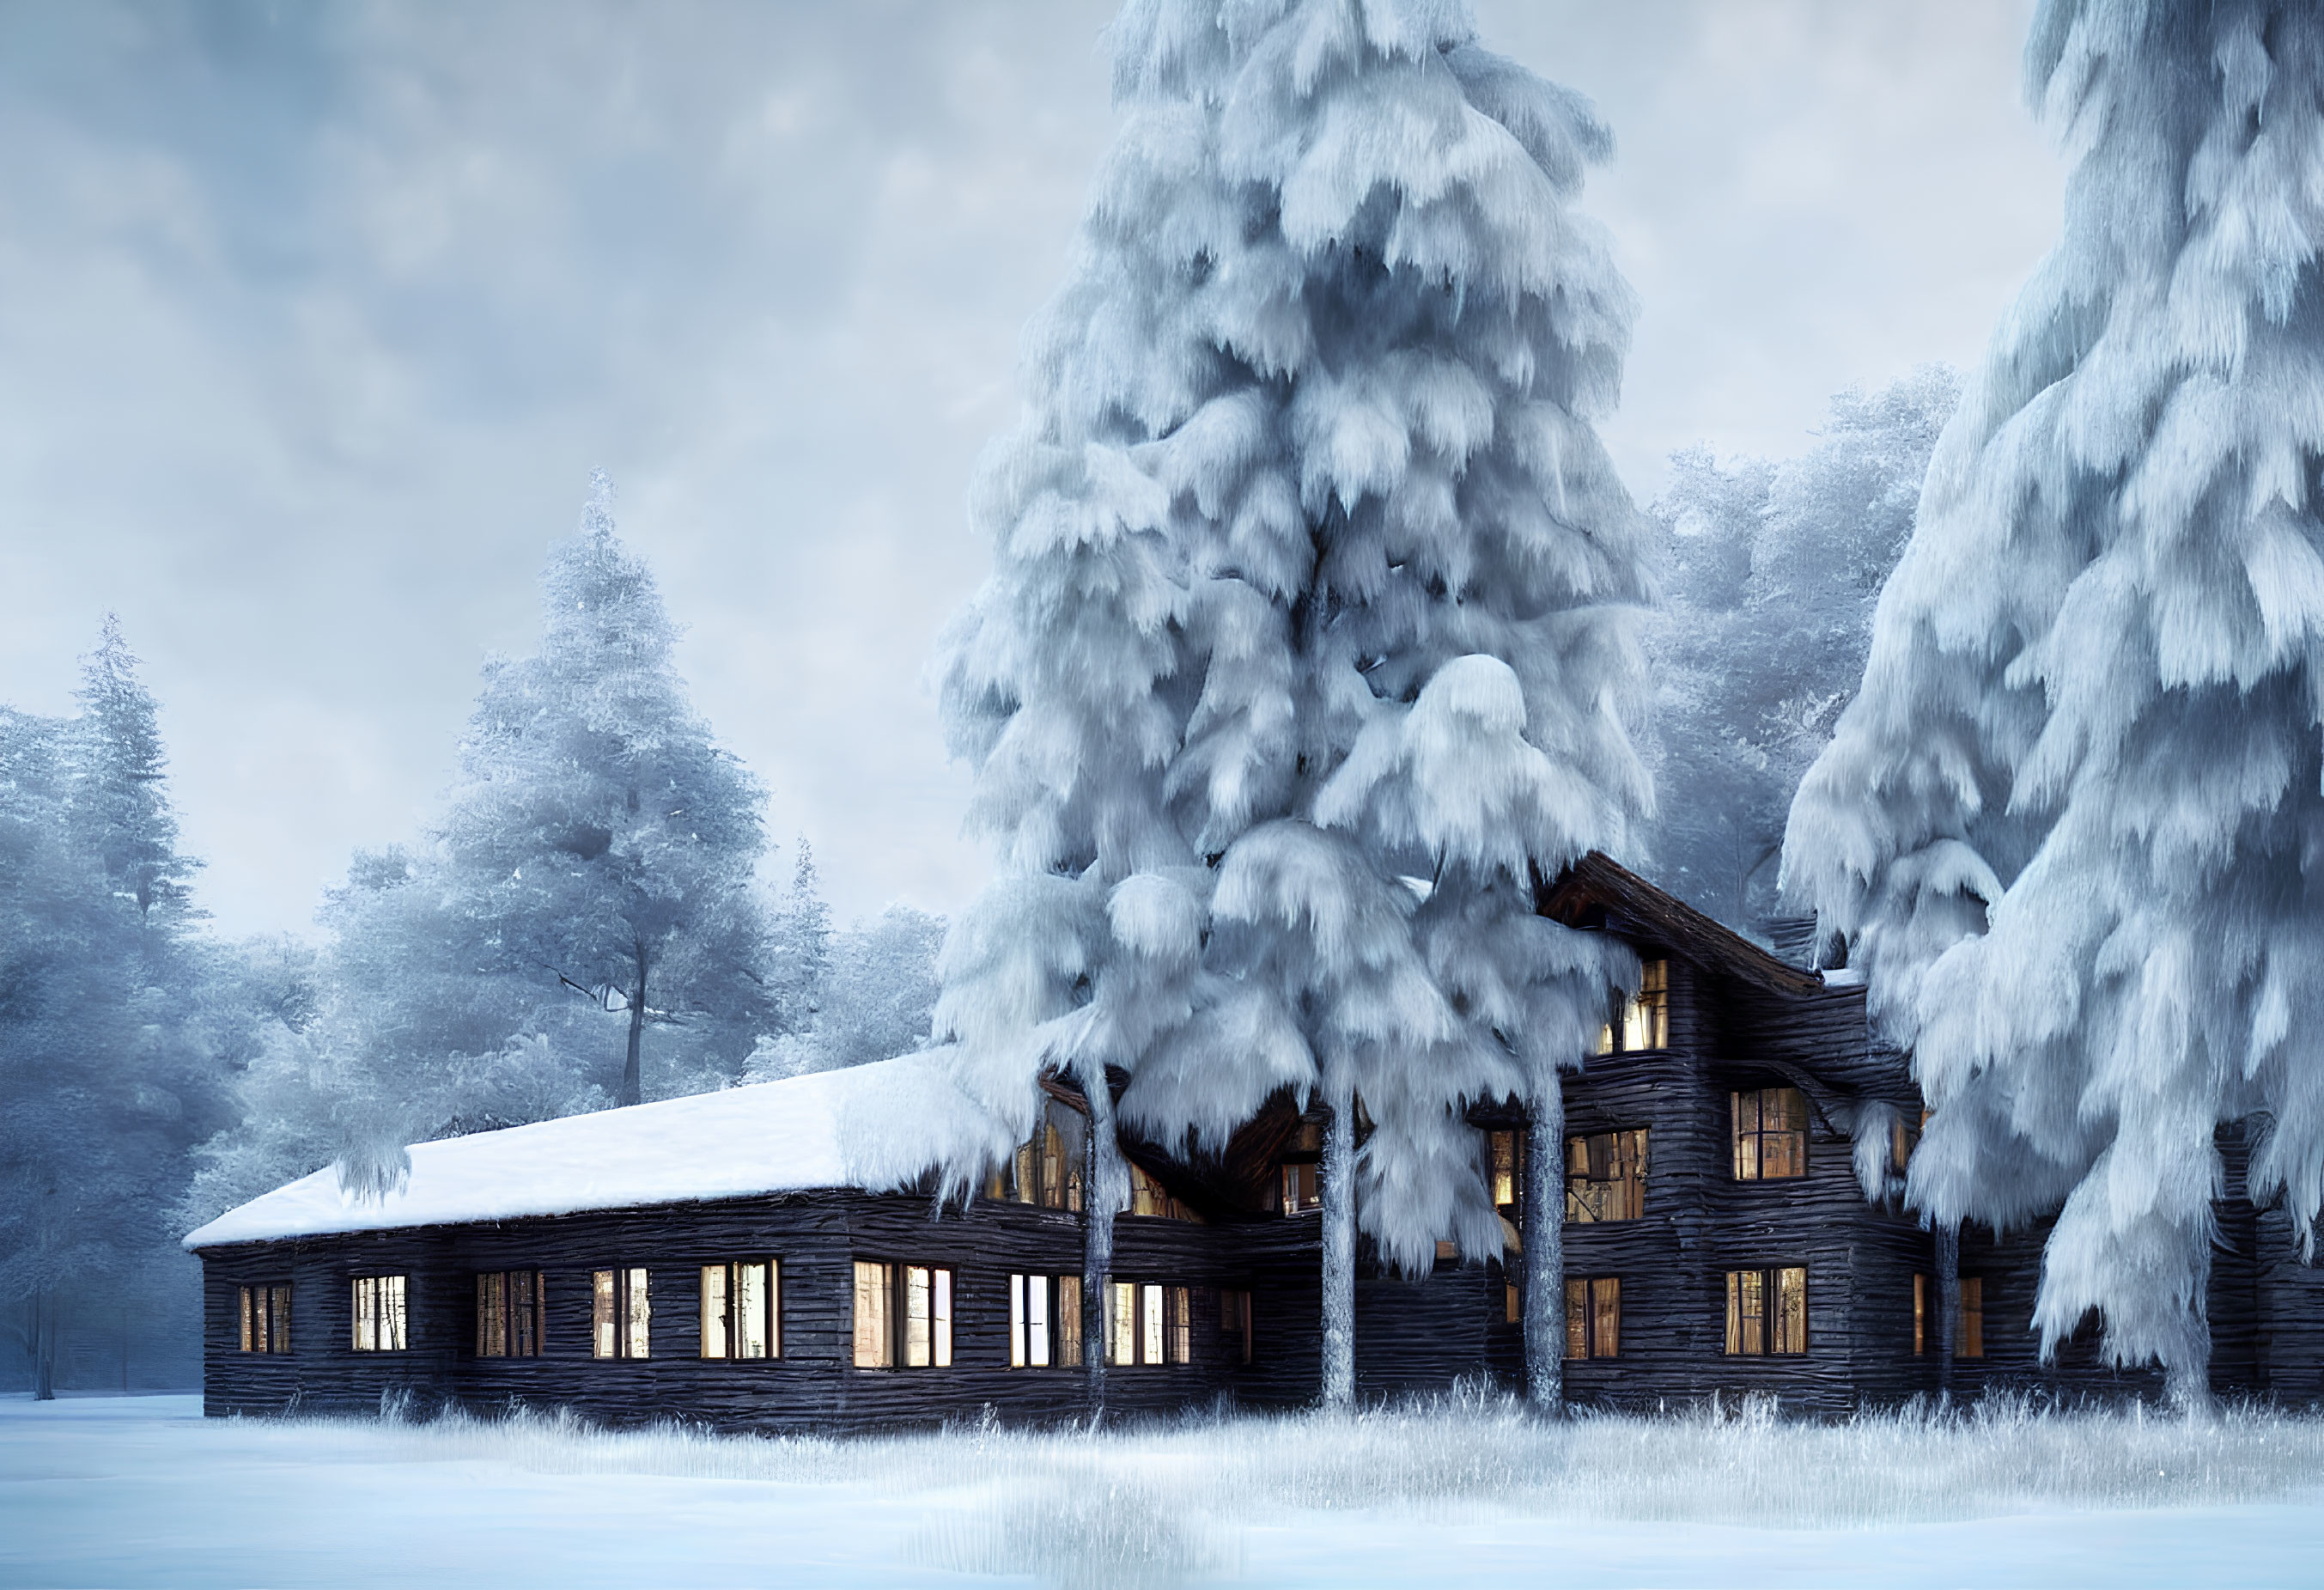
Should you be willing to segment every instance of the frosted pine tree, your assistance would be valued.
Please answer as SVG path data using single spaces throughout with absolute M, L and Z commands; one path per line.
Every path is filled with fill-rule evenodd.
M 955 744 L 977 767 L 975 820 L 1000 840 L 1004 874 L 953 931 L 938 1014 L 972 1087 L 1029 1128 L 1045 1066 L 1078 1076 L 1093 1108 L 1087 1280 L 1101 1280 L 1121 1177 L 1112 1160 L 1107 1068 L 1127 1077 L 1121 1107 L 1140 1128 L 1212 1147 L 1283 1087 L 1330 1107 L 1324 1169 L 1326 1401 L 1353 1395 L 1353 1280 L 1360 1229 L 1393 1267 L 1425 1271 L 1445 1236 L 1480 1258 L 1503 1250 L 1466 1105 L 1521 1092 L 1539 1137 L 1527 1256 L 1532 1389 L 1556 1397 L 1561 1066 L 1579 1063 L 1621 959 L 1533 914 L 1535 882 L 1592 846 L 1618 846 L 1646 790 L 1625 726 L 1637 677 L 1622 612 L 1643 596 L 1639 522 L 1590 427 L 1614 402 L 1632 305 L 1598 230 L 1570 204 L 1609 136 L 1579 98 L 1479 48 L 1462 6 L 1310 0 L 1250 5 L 1135 0 L 1111 32 L 1122 130 L 1101 172 L 1071 276 L 1031 341 L 1031 411 L 985 468 L 973 512 L 996 546 L 996 574 L 948 642 L 945 693 Z
M 2200 1395 L 2209 1345 L 2205 1308 L 2220 1123 L 2264 1117 L 2250 1171 L 2255 1197 L 2282 1195 L 2304 1242 L 2324 1196 L 2324 1030 L 2314 969 L 2323 958 L 2324 530 L 2316 496 L 2324 442 L 2324 14 L 2304 5 L 2050 0 L 2028 45 L 2029 84 L 2075 153 L 2062 243 L 2023 294 L 1935 454 L 1914 540 L 1882 598 L 1862 689 L 1798 794 L 1787 832 L 1787 875 L 1868 970 L 1877 1016 L 1906 1045 L 1936 1114 L 1910 1171 L 1911 1197 L 1937 1221 L 2017 1224 L 2055 1209 L 2035 1317 L 2047 1351 L 2097 1309 L 2116 1362 L 2160 1361 L 2181 1394 Z
M 492 664 L 461 751 L 461 771 L 441 829 L 444 896 L 471 938 L 478 972 L 521 972 L 537 978 L 548 997 L 563 988 L 620 1018 L 620 1102 L 642 1098 L 642 1045 L 649 1023 L 684 1023 L 714 1066 L 735 1075 L 769 1020 L 761 973 L 766 926 L 752 877 L 763 846 L 761 788 L 694 709 L 672 659 L 677 634 L 649 570 L 615 536 L 609 483 L 597 473 L 578 533 L 556 547 L 542 577 L 543 635 L 537 656 Z

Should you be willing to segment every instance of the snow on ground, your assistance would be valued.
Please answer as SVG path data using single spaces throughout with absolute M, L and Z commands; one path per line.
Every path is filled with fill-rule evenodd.
M 1358 1418 L 1240 1418 L 1092 1437 L 977 1430 L 856 1442 L 710 1437 L 673 1429 L 610 1435 L 531 1415 L 498 1422 L 203 1421 L 194 1397 L 0 1401 L 0 1586 L 432 1586 L 1167 1585 L 2042 1585 L 2172 1586 L 2315 1584 L 2324 1559 L 2324 1420 L 2230 1414 L 2196 1426 L 2157 1416 L 2042 1418 L 2006 1409 L 1949 1426 L 1901 1418 L 1827 1428 L 1746 1419 L 1590 1419 L 1543 1429 L 1497 1402 Z

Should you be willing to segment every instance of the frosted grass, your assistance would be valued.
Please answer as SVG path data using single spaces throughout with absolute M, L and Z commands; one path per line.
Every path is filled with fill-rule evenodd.
M 548 1474 L 632 1474 L 857 1488 L 908 1506 L 918 1523 L 907 1554 L 926 1567 L 965 1573 L 1031 1574 L 1047 1584 L 1148 1585 L 1236 1576 L 1245 1529 L 1336 1513 L 1442 1523 L 1501 1519 L 1860 1530 L 2035 1512 L 2249 1504 L 2324 1490 L 2324 1418 L 2232 1405 L 2193 1419 L 2141 1407 L 2068 1412 L 2004 1399 L 1943 1414 L 1917 1407 L 1830 1424 L 1786 1422 L 1764 1407 L 1726 1415 L 1708 1408 L 1661 1418 L 1590 1415 L 1544 1424 L 1509 1399 L 1468 1394 L 1351 1416 L 1223 1414 L 1116 1428 L 1026 1431 L 986 1422 L 934 1433 L 849 1439 L 722 1435 L 679 1425 L 608 1432 L 568 1416 L 518 1410 L 494 1420 L 455 1413 L 423 1424 L 391 1418 L 374 1430 L 401 1457 L 420 1461 L 487 1461 Z

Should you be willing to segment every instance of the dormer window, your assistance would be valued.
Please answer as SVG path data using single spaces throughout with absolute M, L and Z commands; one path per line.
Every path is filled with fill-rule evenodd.
M 1201 1223 L 1201 1218 L 1165 1188 L 1162 1183 L 1141 1165 L 1132 1160 L 1130 1165 L 1131 1187 L 1131 1201 L 1130 1212 L 1133 1215 Z
M 1669 1041 L 1669 963 L 1665 957 L 1642 960 L 1640 986 L 1635 994 L 1618 1002 L 1609 1020 L 1601 1027 L 1597 1052 L 1602 1054 L 1667 1049 Z
M 990 1174 L 984 1194 L 990 1199 L 1079 1212 L 1083 1205 L 1080 1171 L 1069 1163 L 1061 1132 L 1053 1123 L 1044 1122 L 1032 1137 L 1018 1147 L 1010 1161 Z

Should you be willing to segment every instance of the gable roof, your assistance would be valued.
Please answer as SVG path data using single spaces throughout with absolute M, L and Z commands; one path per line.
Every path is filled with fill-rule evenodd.
M 1798 996 L 1821 993 L 1828 986 L 1821 974 L 1790 965 L 1719 922 L 1639 877 L 1594 850 L 1571 864 L 1539 892 L 1539 910 L 1570 927 L 1585 926 L 1593 907 L 1611 920 L 1612 927 L 1653 938 L 1702 966 L 1737 976 L 1773 992 Z
M 410 1175 L 401 1188 L 374 1201 L 344 1194 L 328 1167 L 224 1214 L 182 1239 L 189 1250 L 235 1243 L 506 1219 L 833 1188 L 887 1190 L 908 1185 L 937 1166 L 998 1162 L 1013 1146 L 1012 1135 L 954 1083 L 937 1049 L 859 1067 L 411 1145 Z

